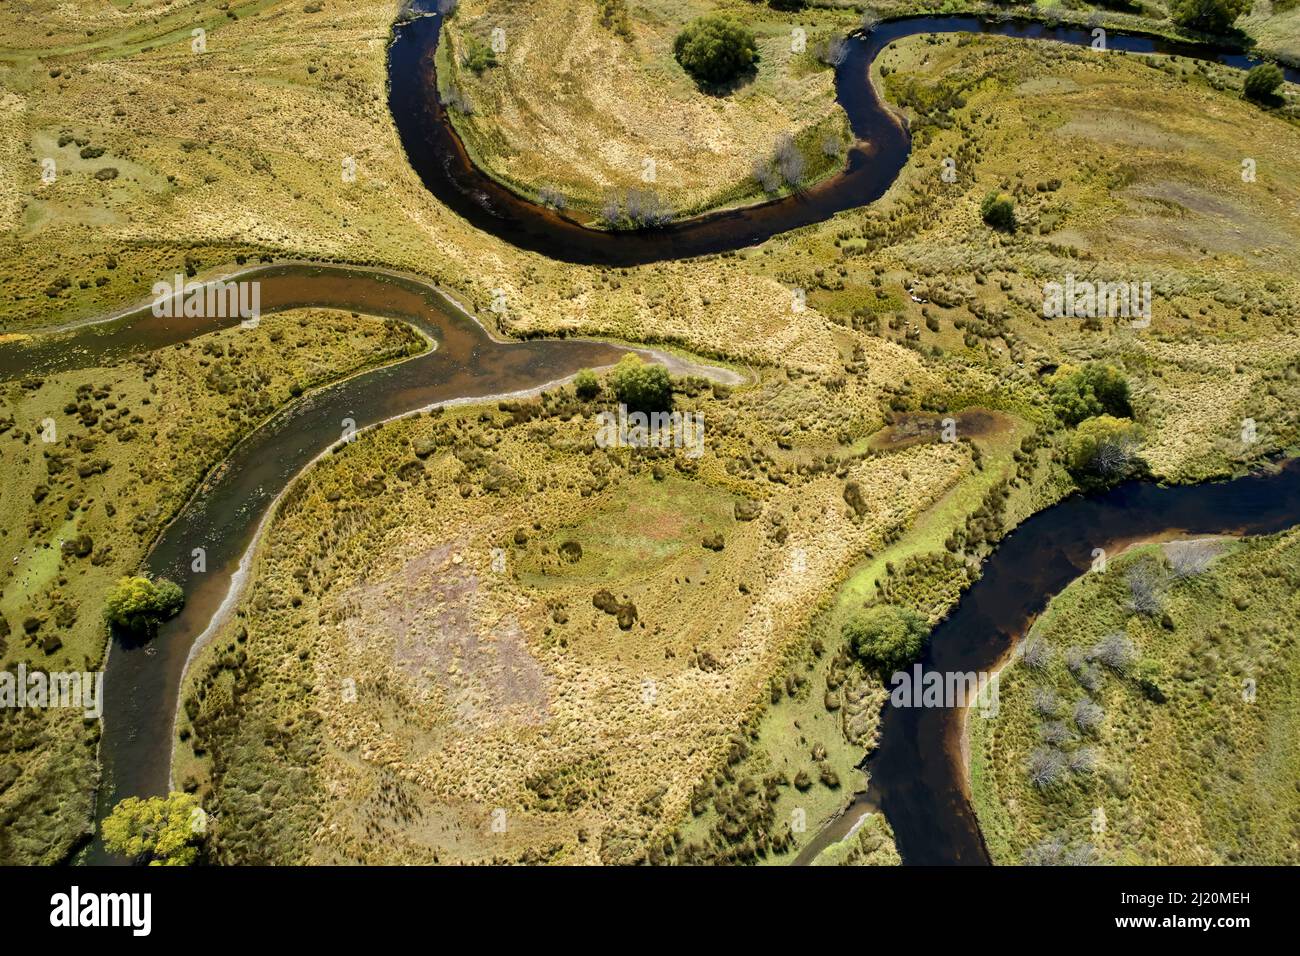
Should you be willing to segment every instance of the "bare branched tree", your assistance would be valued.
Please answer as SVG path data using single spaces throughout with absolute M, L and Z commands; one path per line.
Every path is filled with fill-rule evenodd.
M 444 106 L 457 111 L 464 115 L 473 115 L 474 107 L 468 96 L 455 85 L 450 85 L 440 94 L 440 101 Z
M 1175 579 L 1182 580 L 1205 573 L 1220 550 L 1219 542 L 1212 539 L 1201 539 L 1192 541 L 1173 543 L 1166 548 L 1171 570 Z
M 818 59 L 823 63 L 832 67 L 839 67 L 847 57 L 849 51 L 848 42 L 844 37 L 833 36 L 820 46 L 818 52 Z
M 621 205 L 616 195 L 610 194 L 605 199 L 602 205 L 601 218 L 604 223 L 609 226 L 616 226 L 619 222 L 621 218 Z
M 1088 698 L 1083 698 L 1075 703 L 1073 710 L 1073 717 L 1076 725 L 1083 733 L 1094 733 L 1099 729 L 1104 718 L 1104 709 Z
M 668 205 L 652 190 L 630 189 L 626 197 L 625 208 L 627 220 L 635 228 L 654 227 L 664 225 L 672 219 L 672 212 Z
M 1036 688 L 1033 695 L 1033 707 L 1036 713 L 1045 717 L 1055 717 L 1059 711 L 1059 698 L 1053 690 L 1046 688 Z
M 1035 866 L 1068 866 L 1091 865 L 1097 861 L 1097 851 L 1090 843 L 1070 844 L 1066 835 L 1056 832 L 1025 851 L 1024 858 L 1026 865 Z
M 805 168 L 805 161 L 792 136 L 787 132 L 778 137 L 774 153 L 774 159 L 782 177 L 786 183 L 795 186 L 803 179 Z
M 1034 750 L 1030 757 L 1028 766 L 1030 779 L 1034 786 L 1041 790 L 1049 789 L 1061 781 L 1067 770 L 1065 757 L 1060 751 L 1046 747 L 1039 747 Z
M 1066 652 L 1065 657 L 1067 666 L 1075 680 L 1083 687 L 1090 692 L 1096 692 L 1102 685 L 1104 675 L 1097 666 L 1090 661 L 1089 656 L 1083 649 L 1073 645 Z
M 1125 579 L 1130 591 L 1130 608 L 1136 612 L 1150 616 L 1158 614 L 1162 609 L 1162 593 L 1165 582 L 1165 575 L 1162 568 L 1155 561 L 1148 559 L 1134 565 L 1126 571 Z
M 562 194 L 558 188 L 550 185 L 544 185 L 538 188 L 538 202 L 543 205 L 558 210 L 563 210 L 567 205 L 566 197 Z
M 1113 632 L 1105 636 L 1094 645 L 1090 656 L 1104 665 L 1122 676 L 1126 675 L 1137 661 L 1138 653 L 1133 641 L 1124 632 Z
M 1086 866 L 1093 865 L 1097 862 L 1098 854 L 1094 846 L 1086 842 L 1067 848 L 1061 857 L 1060 864 L 1066 866 Z
M 754 159 L 752 170 L 752 174 L 754 178 L 767 193 L 774 193 L 779 189 L 780 179 L 771 162 L 767 157 Z
M 1096 474 L 1108 478 L 1119 478 L 1132 473 L 1138 461 L 1140 442 L 1130 434 L 1106 438 L 1098 443 L 1092 457 L 1091 468 Z
M 1040 726 L 1040 734 L 1044 742 L 1051 746 L 1058 747 L 1071 742 L 1075 739 L 1068 727 L 1061 721 L 1050 721 Z
M 1025 864 L 1033 866 L 1052 866 L 1061 865 L 1067 849 L 1067 841 L 1064 835 L 1057 833 L 1049 836 L 1025 851 Z
M 1023 662 L 1034 671 L 1042 672 L 1049 666 L 1052 658 L 1052 648 L 1048 643 L 1042 640 L 1035 640 L 1026 647 L 1023 656 Z

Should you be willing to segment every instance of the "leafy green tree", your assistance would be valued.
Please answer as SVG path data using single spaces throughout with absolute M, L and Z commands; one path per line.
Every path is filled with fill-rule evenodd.
M 576 374 L 574 378 L 575 391 L 579 398 L 586 400 L 592 399 L 599 395 L 601 388 L 600 382 L 594 372 L 589 369 L 583 369 Z
M 126 798 L 115 807 L 101 825 L 101 832 L 106 848 L 133 859 L 146 858 L 150 865 L 182 866 L 196 863 L 206 832 L 206 816 L 200 807 L 196 795 L 173 791 L 167 797 Z
M 925 619 L 909 608 L 892 605 L 878 605 L 855 614 L 842 626 L 842 635 L 858 658 L 869 666 L 891 671 L 904 667 L 919 656 L 928 635 L 928 627 Z
M 1072 427 L 1087 418 L 1103 414 L 1121 418 L 1132 417 L 1129 386 L 1122 372 L 1110 364 L 1091 363 L 1082 367 L 1063 365 L 1048 379 L 1051 400 L 1058 417 Z
M 1126 477 L 1136 472 L 1141 464 L 1140 452 L 1141 432 L 1138 426 L 1130 420 L 1101 415 L 1082 421 L 1067 442 L 1067 454 L 1070 470 L 1078 477 L 1090 479 L 1114 480 Z
M 1275 90 L 1282 84 L 1284 77 L 1282 71 L 1275 63 L 1267 62 L 1253 67 L 1247 74 L 1244 84 L 1244 93 L 1247 98 L 1259 102 L 1267 102 L 1274 98 Z
M 1224 33 L 1238 17 L 1250 10 L 1253 0 L 1172 0 L 1170 7 L 1170 15 L 1174 22 L 1183 27 L 1209 33 Z
M 1015 226 L 1014 200 L 1009 196 L 996 190 L 987 194 L 981 204 L 980 210 L 981 216 L 986 223 L 993 228 L 1005 231 L 1013 231 Z
M 710 15 L 698 18 L 687 25 L 674 41 L 674 56 L 683 69 L 701 85 L 719 85 L 729 82 L 749 70 L 760 58 L 753 33 L 738 22 L 722 15 Z
M 121 577 L 110 589 L 105 600 L 105 617 L 110 625 L 138 634 L 151 634 L 164 621 L 177 614 L 185 602 L 182 589 L 172 581 L 161 578 L 155 581 L 143 576 Z
M 630 409 L 645 412 L 666 411 L 672 406 L 672 388 L 670 375 L 663 366 L 646 363 L 638 356 L 630 352 L 622 358 L 610 374 L 610 382 L 617 399 Z

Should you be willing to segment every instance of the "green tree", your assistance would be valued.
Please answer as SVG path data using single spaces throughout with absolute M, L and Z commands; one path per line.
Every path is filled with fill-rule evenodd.
M 1170 7 L 1170 15 L 1174 22 L 1183 27 L 1210 33 L 1224 33 L 1238 17 L 1250 10 L 1253 0 L 1172 0 Z
M 622 358 L 610 374 L 610 382 L 617 399 L 630 409 L 645 412 L 666 411 L 672 406 L 672 388 L 670 375 L 662 365 L 644 363 L 637 354 L 629 353 Z
M 1048 385 L 1053 408 L 1062 421 L 1072 426 L 1088 418 L 1103 414 L 1121 418 L 1132 417 L 1129 386 L 1124 376 L 1117 368 L 1109 364 L 1091 363 L 1082 367 L 1063 365 L 1048 378 Z
M 574 378 L 575 391 L 579 398 L 586 400 L 592 399 L 599 395 L 601 388 L 600 382 L 594 372 L 589 369 L 583 369 L 576 374 Z
M 993 228 L 1005 231 L 1012 231 L 1015 227 L 1014 201 L 1011 197 L 995 190 L 987 194 L 981 203 L 980 210 L 981 216 L 986 223 Z
M 150 634 L 164 621 L 178 613 L 184 603 L 184 595 L 182 589 L 172 581 L 161 578 L 155 581 L 143 576 L 121 577 L 110 589 L 105 600 L 105 617 L 110 625 L 138 634 Z
M 1067 454 L 1070 470 L 1078 477 L 1089 479 L 1115 480 L 1126 477 L 1136 472 L 1141 464 L 1140 451 L 1141 431 L 1134 422 L 1106 415 L 1084 419 L 1070 437 L 1067 444 Z
M 928 627 L 924 618 L 908 608 L 892 605 L 878 605 L 855 614 L 842 626 L 842 636 L 849 644 L 854 654 L 868 666 L 890 671 L 904 667 L 919 656 L 928 635 Z
M 105 846 L 111 851 L 133 859 L 146 858 L 151 865 L 185 866 L 196 862 L 206 833 L 206 816 L 200 807 L 196 795 L 173 791 L 167 796 L 144 799 L 129 797 L 119 803 L 101 825 L 101 832 Z
M 701 85 L 718 85 L 731 81 L 751 68 L 760 58 L 753 33 L 736 21 L 722 15 L 711 15 L 698 18 L 686 26 L 674 40 L 674 56 L 683 69 Z
M 1284 77 L 1282 71 L 1275 63 L 1267 62 L 1253 67 L 1247 74 L 1244 84 L 1244 93 L 1247 98 L 1259 102 L 1267 102 L 1274 98 L 1275 90 L 1282 84 Z

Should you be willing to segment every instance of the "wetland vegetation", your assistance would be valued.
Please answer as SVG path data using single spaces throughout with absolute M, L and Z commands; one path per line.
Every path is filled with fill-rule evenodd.
M 1295 84 L 1180 55 L 1117 54 L 1017 37 L 922 34 L 891 42 L 870 66 L 870 81 L 909 124 L 912 154 L 880 200 L 737 251 L 618 267 L 562 263 L 478 230 L 423 189 L 388 111 L 389 2 L 133 2 L 102 17 L 56 3 L 5 21 L 0 98 L 0 348 L 48 342 L 37 330 L 127 309 L 176 272 L 200 279 L 279 259 L 356 263 L 416 274 L 446 290 L 497 337 L 587 337 L 666 349 L 666 364 L 590 370 L 532 393 L 439 407 L 360 431 L 295 478 L 274 504 L 227 609 L 190 662 L 179 696 L 169 799 L 127 807 L 103 835 L 132 855 L 191 862 L 194 840 L 143 841 L 203 808 L 205 858 L 222 863 L 791 863 L 867 783 L 861 761 L 879 745 L 888 668 L 921 652 L 1009 532 L 1059 500 L 1139 475 L 1179 484 L 1232 476 L 1296 451 L 1300 415 L 1300 308 L 1293 259 L 1300 232 L 1300 131 Z M 971 795 L 995 862 L 1295 862 L 1294 736 L 1295 533 L 1206 545 L 1146 544 L 1061 592 L 1003 674 L 1001 718 L 971 727 Z M 464 1 L 442 27 L 437 88 L 474 163 L 516 192 L 596 224 L 614 195 L 624 227 L 667 208 L 675 217 L 809 190 L 847 165 L 854 137 L 835 95 L 836 42 L 863 23 L 860 8 L 682 0 Z M 426 338 L 381 308 L 299 308 L 87 367 L 11 374 L 0 386 L 0 668 L 101 669 L 115 623 L 148 632 L 177 602 L 138 583 L 144 616 L 105 596 L 144 571 L 150 547 L 240 442 L 285 408 L 304 408 L 325 385 L 426 352 Z M 100 725 L 64 710 L 0 709 L 0 863 L 60 863 L 85 846 L 93 823 Z M 758 58 L 729 90 L 701 90 L 674 59 L 674 40 L 695 18 L 719 11 L 746 24 Z M 1105 314 L 1043 314 L 1044 287 L 1067 278 L 1152 286 L 1149 324 Z M 600 446 L 596 421 L 623 405 L 702 419 L 702 448 Z M 1179 10 L 1070 6 L 968 9 L 1175 33 Z M 873 811 L 811 856 L 832 864 L 899 863 L 890 821 Z M 1300 52 L 1295 7 L 1257 3 L 1236 24 L 1282 63 Z M 725 383 L 683 368 L 704 360 L 735 372 Z M 923 3 L 881 3 L 877 17 L 928 11 Z

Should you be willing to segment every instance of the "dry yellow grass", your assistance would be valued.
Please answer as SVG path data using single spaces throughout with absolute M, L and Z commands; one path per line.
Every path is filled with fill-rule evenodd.
M 387 0 L 324 0 L 320 14 L 279 0 L 234 4 L 234 20 L 209 1 L 176 2 L 105 12 L 43 2 L 6 16 L 0 115 L 0 321 L 7 332 L 105 311 L 139 296 L 191 256 L 208 273 L 240 256 L 300 256 L 384 263 L 435 278 L 483 316 L 493 288 L 507 289 L 509 308 L 495 323 L 506 333 L 570 332 L 662 341 L 770 367 L 737 425 L 783 467 L 874 431 L 888 405 L 957 407 L 972 396 L 1029 407 L 1040 400 L 1037 366 L 1102 356 L 1122 359 L 1139 394 L 1153 465 L 1176 478 L 1245 458 L 1220 434 L 1268 394 L 1259 432 L 1284 440 L 1294 426 L 1296 284 L 1286 252 L 1300 236 L 1296 129 L 1191 76 L 1168 74 L 1139 62 L 1007 41 L 900 43 L 884 63 L 924 85 L 965 83 L 967 103 L 926 143 L 882 202 L 736 255 L 617 271 L 559 265 L 476 232 L 431 200 L 408 167 L 386 111 L 384 50 L 393 11 Z M 751 524 L 718 557 L 697 548 L 655 571 L 659 583 L 711 562 L 765 583 L 724 613 L 698 594 L 679 608 L 675 590 L 645 591 L 643 621 L 715 629 L 698 635 L 734 674 L 695 671 L 655 656 L 670 701 L 706 728 L 695 740 L 636 711 L 640 676 L 652 663 L 580 647 L 567 656 L 545 643 L 546 611 L 522 585 L 487 587 L 464 609 L 489 624 L 515 614 L 525 652 L 555 686 L 588 706 L 563 705 L 565 748 L 547 749 L 541 729 L 492 697 L 495 663 L 465 677 L 468 717 L 441 700 L 413 699 L 412 710 L 360 711 L 385 723 L 365 727 L 336 701 L 325 709 L 331 739 L 363 744 L 398 768 L 339 749 L 323 756 L 324 788 L 311 790 L 304 812 L 325 814 L 304 835 L 292 829 L 292 811 L 275 822 L 306 845 L 322 820 L 322 854 L 340 858 L 386 846 L 368 829 L 399 800 L 425 800 L 426 821 L 407 834 L 399 817 L 380 824 L 400 859 L 444 848 L 451 859 L 544 850 L 557 840 L 572 859 L 594 859 L 600 847 L 578 840 L 579 812 L 541 817 L 507 771 L 524 757 L 489 729 L 480 767 L 470 743 L 494 713 L 507 714 L 519 740 L 591 774 L 582 720 L 610 736 L 603 705 L 638 729 L 656 760 L 685 762 L 663 795 L 651 795 L 634 759 L 622 752 L 609 787 L 612 804 L 641 813 L 638 796 L 653 796 L 641 847 L 677 824 L 687 775 L 715 762 L 728 729 L 758 704 L 779 646 L 876 531 L 843 527 L 836 484 L 825 477 L 767 491 L 789 505 L 790 536 L 816 554 L 816 587 L 781 582 Z M 267 655 L 269 708 L 324 695 L 335 673 L 309 654 L 352 668 L 353 644 L 292 605 L 284 580 L 304 541 L 279 530 L 245 608 Z M 370 569 L 372 586 L 395 590 L 410 559 L 460 547 L 476 554 L 534 514 L 521 501 L 402 493 L 404 533 L 376 523 L 338 574 Z M 1044 280 L 1094 267 L 1163 282 L 1167 303 L 1146 333 L 1044 321 L 1035 313 Z M 873 501 L 912 517 L 960 471 L 959 452 L 925 448 L 864 465 Z M 1015 190 L 1025 227 L 1013 239 L 994 235 L 978 221 L 978 200 L 994 185 Z M 542 519 L 582 523 L 610 502 L 560 488 Z M 499 844 L 481 830 L 483 809 L 517 807 L 526 826 Z M 247 725 L 260 749 L 265 729 L 287 749 L 308 736 L 292 725 Z M 716 467 L 694 480 L 720 494 L 739 494 L 746 484 Z M 469 777 L 455 785 L 436 764 L 440 736 Z M 940 189 L 937 164 L 946 154 L 963 157 L 960 183 Z M 572 622 L 617 628 L 604 616 L 559 587 L 573 602 Z M 556 474 L 578 486 L 586 458 L 559 454 Z M 1246 189 L 1237 175 L 1245 148 L 1259 163 L 1261 181 Z M 396 448 L 411 424 L 367 436 L 380 450 Z M 976 311 L 1008 313 L 1006 323 L 974 333 Z M 189 52 L 192 24 L 208 24 L 207 54 Z M 324 469 L 349 478 L 361 449 Z M 45 152 L 61 172 L 53 186 L 39 182 Z M 536 468 L 535 448 L 507 446 L 523 467 Z M 340 161 L 358 158 L 358 182 L 341 183 Z M 375 659 L 364 673 L 414 680 Z M 809 309 L 791 310 L 791 289 L 809 289 Z M 259 758 L 232 751 L 232 775 Z M 76 137 L 106 152 L 82 161 Z M 445 573 L 436 559 L 416 582 Z M 1060 177 L 1061 188 L 1039 193 L 1036 184 Z M 639 845 L 615 839 L 612 855 Z M 47 295 L 52 278 L 72 285 Z M 590 825 L 611 819 L 598 807 Z M 117 179 L 93 178 L 110 165 Z M 666 652 L 669 635 L 648 646 Z
M 471 0 L 462 4 L 445 31 L 447 80 L 468 95 L 475 111 L 456 120 L 483 167 L 530 196 L 541 186 L 549 186 L 588 211 L 597 210 L 606 193 L 652 188 L 675 209 L 689 211 L 762 195 L 750 175 L 754 159 L 770 157 L 778 135 L 810 138 L 813 130 L 847 143 L 847 120 L 834 100 L 833 73 L 815 58 L 816 47 L 833 33 L 842 35 L 853 22 L 851 14 L 808 11 L 781 14 L 749 3 L 660 0 L 628 4 L 627 37 L 603 24 L 593 0 Z M 702 92 L 673 59 L 673 38 L 692 18 L 717 11 L 731 14 L 755 30 L 761 57 L 756 74 L 725 96 Z M 497 55 L 498 65 L 476 74 L 461 64 L 462 56 L 475 44 L 490 44 L 493 30 L 500 30 L 506 49 Z M 795 29 L 803 29 L 803 44 L 795 43 Z
M 883 457 L 847 461 L 841 475 L 802 475 L 787 465 L 745 475 L 732 468 L 747 446 L 738 436 L 763 434 L 762 414 L 773 393 L 752 389 L 728 401 L 683 402 L 717 424 L 702 459 L 663 459 L 666 477 L 656 480 L 638 457 L 591 450 L 594 420 L 560 415 L 533 427 L 485 424 L 475 408 L 454 413 L 456 441 L 423 420 L 393 424 L 307 475 L 290 511 L 271 527 L 240 615 L 213 643 L 190 674 L 188 696 L 220 674 L 236 635 L 245 631 L 249 665 L 236 669 L 236 682 L 260 675 L 241 697 L 236 720 L 248 729 L 266 719 L 288 726 L 315 710 L 323 720 L 304 734 L 320 741 L 309 794 L 315 821 L 309 841 L 276 841 L 285 858 L 329 861 L 404 862 L 546 859 L 568 862 L 643 861 L 679 827 L 698 781 L 711 774 L 766 697 L 766 683 L 801 635 L 807 612 L 865 549 L 881 547 L 888 532 L 907 527 L 970 466 L 967 447 L 929 443 Z M 227 810 L 232 828 L 258 824 L 236 817 L 255 781 L 280 776 L 276 756 L 245 757 L 204 798 Z M 368 475 L 393 474 L 418 439 L 431 434 L 439 443 L 424 476 L 379 498 L 354 496 Z M 299 680 L 278 635 L 311 634 L 306 696 L 280 692 Z M 520 475 L 521 483 L 490 494 L 479 488 L 482 472 L 467 468 L 464 446 L 484 448 L 493 474 Z M 239 739 L 203 734 L 224 712 L 209 696 L 200 710 L 198 741 L 228 761 Z M 601 589 L 636 607 L 637 622 L 627 631 L 592 600 Z M 856 520 L 842 498 L 845 481 L 859 481 L 866 493 L 865 516 Z M 764 503 L 757 520 L 736 520 L 733 504 L 748 497 Z M 583 556 L 571 564 L 557 553 L 565 541 L 578 541 Z M 720 553 L 700 544 L 713 531 L 724 537 Z M 809 460 L 797 445 L 790 460 Z

